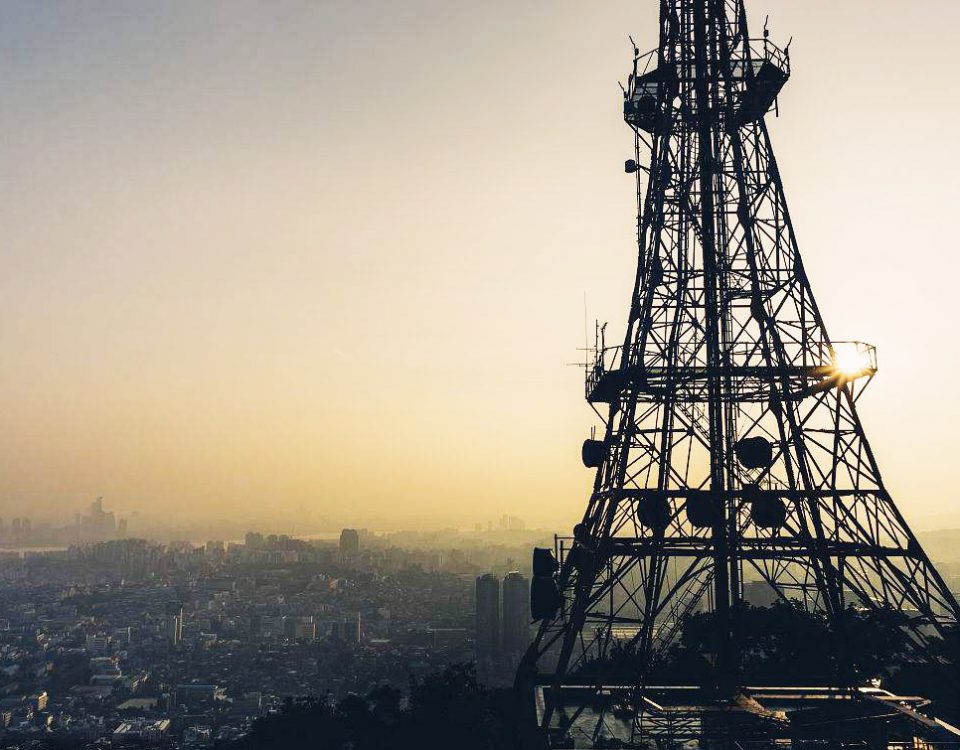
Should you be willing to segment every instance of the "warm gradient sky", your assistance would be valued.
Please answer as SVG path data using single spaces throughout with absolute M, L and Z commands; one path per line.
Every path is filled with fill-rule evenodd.
M 568 523 L 583 507 L 591 476 L 579 464 L 579 445 L 591 423 L 574 360 L 583 341 L 583 308 L 621 330 L 634 268 L 632 185 L 621 169 L 631 145 L 616 84 L 630 65 L 629 32 L 644 49 L 655 44 L 654 0 L 341 0 L 97 1 L 7 0 L 0 5 L 0 352 L 0 515 L 68 513 L 101 493 L 110 508 L 196 516 L 308 510 L 342 519 L 473 523 L 509 510 L 541 524 Z M 809 275 L 833 336 L 877 343 L 882 370 L 860 409 L 890 487 L 907 516 L 921 526 L 960 522 L 954 469 L 960 453 L 960 407 L 952 384 L 960 367 L 957 337 L 960 89 L 956 73 L 960 4 L 944 0 L 754 0 L 749 7 L 757 34 L 768 11 L 775 40 L 792 36 L 793 75 L 771 127 Z

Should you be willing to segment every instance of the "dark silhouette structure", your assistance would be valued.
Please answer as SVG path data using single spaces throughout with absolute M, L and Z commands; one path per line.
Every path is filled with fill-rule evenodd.
M 182 640 L 183 620 L 183 604 L 180 602 L 169 602 L 165 604 L 164 627 L 164 634 L 170 646 L 179 646 Z
M 501 638 L 501 617 L 500 580 L 494 574 L 488 573 L 477 577 L 476 582 L 476 612 L 475 616 L 476 630 L 476 653 L 478 661 L 482 663 L 495 659 L 500 654 Z
M 356 529 L 344 528 L 341 532 L 339 540 L 339 548 L 341 556 L 348 557 L 356 555 L 359 551 L 359 533 Z
M 639 265 L 623 344 L 607 347 L 603 327 L 587 369 L 586 398 L 606 425 L 602 436 L 585 441 L 581 457 L 597 474 L 585 515 L 570 538 L 558 538 L 555 551 L 537 550 L 530 601 L 541 627 L 521 666 L 518 682 L 539 685 L 538 722 L 555 740 L 568 741 L 572 728 L 599 740 L 611 715 L 634 722 L 634 739 L 646 707 L 646 681 L 690 614 L 704 605 L 712 612 L 711 676 L 702 697 L 762 718 L 763 710 L 744 703 L 736 613 L 743 603 L 744 580 L 766 581 L 778 597 L 826 615 L 836 670 L 832 685 L 850 689 L 864 679 L 844 657 L 844 614 L 850 606 L 905 613 L 900 632 L 917 660 L 933 659 L 933 648 L 956 622 L 960 609 L 887 493 L 857 412 L 857 399 L 878 368 L 874 348 L 861 342 L 837 342 L 828 335 L 802 263 L 765 121 L 790 73 L 790 53 L 763 37 L 750 39 L 743 0 L 661 0 L 659 47 L 644 55 L 637 52 L 624 96 L 624 118 L 635 134 L 636 155 L 624 165 L 637 182 Z M 633 664 L 631 692 L 621 697 L 604 682 L 603 665 L 618 661 Z
M 529 612 L 529 583 L 526 577 L 517 571 L 511 571 L 503 578 L 502 585 L 501 627 L 502 647 L 504 654 L 511 658 L 516 659 L 522 654 L 530 640 Z
M 450 665 L 443 671 L 411 684 L 406 696 L 397 688 L 387 685 L 376 687 L 363 696 L 352 694 L 341 699 L 333 706 L 327 698 L 305 697 L 288 699 L 279 711 L 258 719 L 246 737 L 225 747 L 241 750 L 425 750 L 511 750 L 516 747 L 516 726 L 510 692 L 489 690 L 479 684 L 471 665 Z

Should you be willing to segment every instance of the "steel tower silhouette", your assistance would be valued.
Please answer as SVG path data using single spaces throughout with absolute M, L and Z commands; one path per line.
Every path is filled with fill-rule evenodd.
M 801 261 L 765 119 L 790 73 L 789 53 L 764 36 L 750 40 L 743 0 L 660 0 L 659 48 L 642 56 L 637 51 L 624 96 L 624 118 L 635 134 L 636 155 L 625 166 L 637 178 L 639 263 L 625 336 L 621 346 L 606 346 L 602 328 L 587 372 L 586 398 L 606 424 L 604 434 L 583 444 L 583 462 L 597 472 L 586 512 L 571 538 L 558 538 L 555 550 L 535 553 L 532 606 L 541 628 L 521 663 L 518 679 L 548 685 L 540 723 L 557 722 L 555 697 L 563 685 L 590 683 L 576 675 L 586 663 L 596 665 L 615 652 L 633 654 L 638 685 L 677 633 L 685 616 L 703 605 L 716 612 L 715 689 L 722 693 L 738 686 L 737 634 L 733 612 L 742 601 L 744 579 L 767 581 L 777 595 L 826 614 L 842 639 L 842 614 L 849 605 L 900 610 L 910 616 L 903 634 L 920 659 L 960 614 L 958 604 L 926 556 L 886 490 L 857 413 L 856 402 L 877 369 L 874 347 L 858 342 L 835 342 L 829 337 Z

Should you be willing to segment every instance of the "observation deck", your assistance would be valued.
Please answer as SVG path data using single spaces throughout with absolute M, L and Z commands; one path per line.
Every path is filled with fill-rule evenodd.
M 674 64 L 657 65 L 659 50 L 636 56 L 624 95 L 624 119 L 630 126 L 654 134 L 670 132 L 677 123 L 691 127 L 697 125 L 699 117 L 693 96 L 684 96 L 683 92 L 691 89 L 696 77 L 693 59 Z M 789 49 L 782 49 L 764 37 L 739 46 L 730 55 L 728 72 L 720 60 L 708 60 L 707 76 L 712 86 L 723 85 L 733 99 L 733 122 L 727 126 L 738 127 L 760 119 L 770 110 L 790 74 Z M 711 113 L 712 119 L 719 121 L 726 118 L 727 103 L 721 96 L 720 111 Z

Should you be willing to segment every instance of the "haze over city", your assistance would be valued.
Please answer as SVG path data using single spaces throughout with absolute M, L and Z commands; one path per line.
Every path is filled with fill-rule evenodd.
M 194 0 L 190 2 L 10 0 L 0 4 L 0 226 L 0 352 L 0 747 L 21 750 L 677 750 L 960 750 L 960 509 L 951 472 L 960 448 L 960 402 L 948 384 L 960 364 L 955 307 L 959 87 L 954 70 L 960 6 L 940 0 L 906 4 L 883 0 L 485 0 Z
M 633 143 L 620 118 L 618 88 L 630 50 L 627 29 L 643 48 L 654 44 L 655 2 L 446 3 L 440 2 L 279 2 L 86 4 L 6 2 L 0 10 L 4 106 L 0 107 L 4 250 L 0 264 L 0 342 L 7 362 L 0 375 L 0 515 L 68 518 L 101 494 L 112 509 L 193 519 L 326 517 L 388 526 L 474 524 L 510 511 L 541 527 L 567 528 L 582 512 L 592 475 L 579 464 L 579 447 L 594 420 L 582 399 L 582 370 L 567 365 L 582 357 L 585 312 L 621 331 L 635 266 L 632 180 L 621 171 Z M 952 183 L 958 154 L 953 32 L 960 9 L 953 3 L 927 1 L 902 12 L 866 13 L 889 3 L 766 0 L 750 5 L 752 29 L 790 30 L 792 61 L 802 69 L 779 101 L 783 119 L 768 118 L 811 283 L 833 337 L 875 343 L 881 368 L 859 408 L 891 493 L 916 529 L 960 524 L 960 513 L 948 479 L 959 444 L 960 404 L 939 383 L 960 365 L 949 306 L 957 268 Z M 922 263 L 927 271 L 905 276 L 905 261 Z

